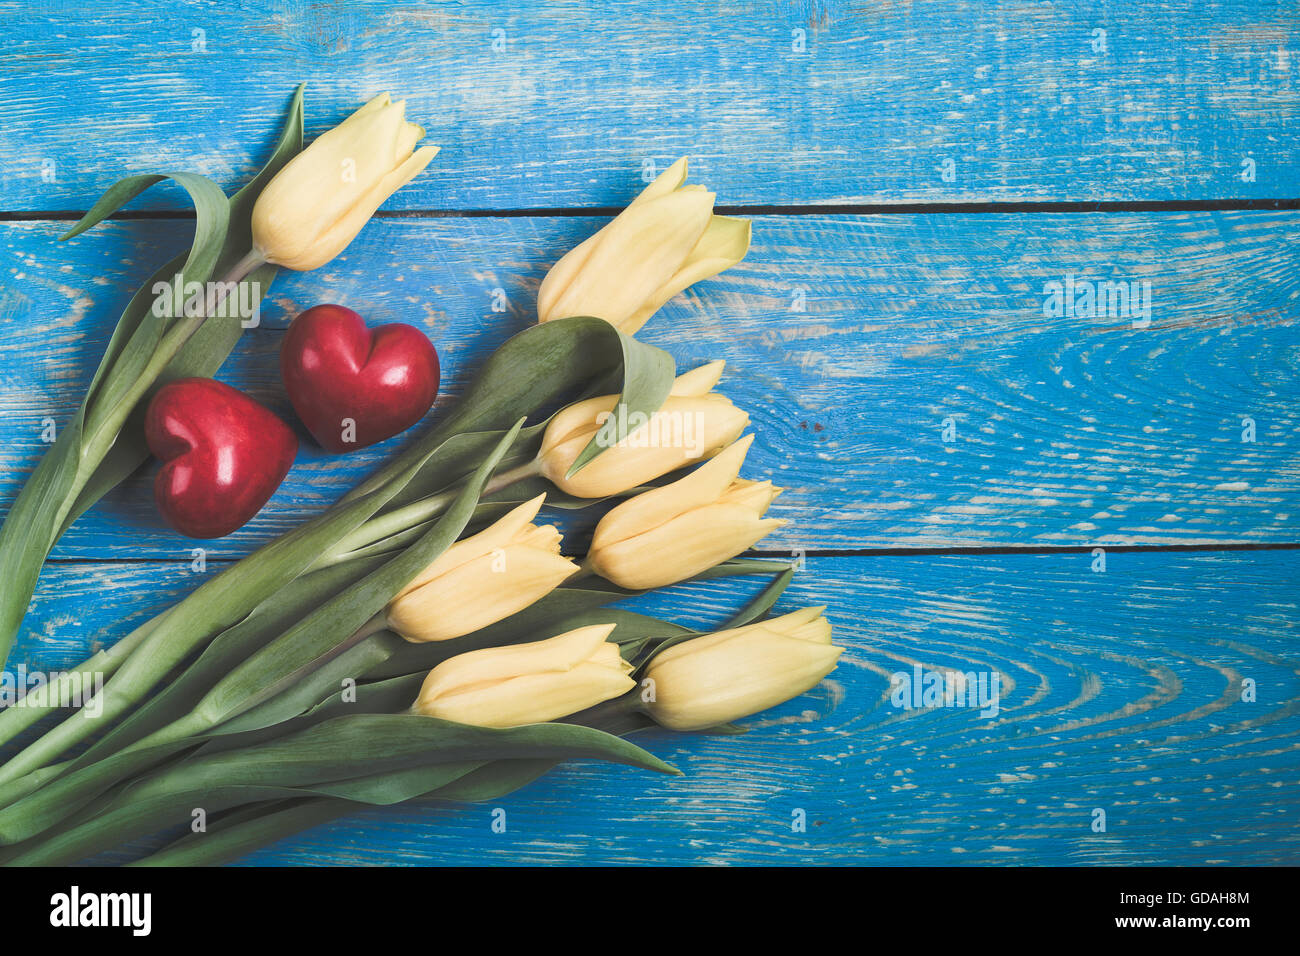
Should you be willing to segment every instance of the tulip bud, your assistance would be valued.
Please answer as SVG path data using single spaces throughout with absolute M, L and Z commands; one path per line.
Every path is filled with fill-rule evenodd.
M 541 495 L 515 508 L 486 529 L 451 546 L 392 599 L 387 610 L 388 626 L 411 642 L 443 641 L 469 634 L 535 603 L 578 569 L 574 563 L 560 555 L 561 536 L 553 525 L 536 526 L 531 523 L 546 496 Z
M 655 179 L 618 217 L 560 259 L 545 277 L 538 294 L 539 322 L 584 315 L 603 318 L 627 334 L 634 334 L 668 299 L 694 283 L 718 274 L 742 260 L 751 241 L 749 220 L 712 215 L 715 194 L 698 185 L 683 186 L 687 173 L 687 160 L 683 157 Z
M 568 469 L 618 406 L 618 396 L 607 395 L 578 402 L 558 412 L 547 426 L 539 455 L 542 474 L 565 493 L 585 498 L 599 498 L 623 492 L 705 457 L 710 457 L 734 441 L 748 424 L 749 416 L 723 396 L 710 391 L 720 377 L 724 362 L 715 362 L 679 376 L 663 405 L 635 430 L 568 477 Z
M 621 658 L 618 646 L 606 641 L 615 624 L 585 626 L 549 639 L 531 643 L 482 649 L 455 656 L 436 666 L 427 676 L 412 710 L 418 713 L 466 724 L 489 727 L 509 727 L 549 721 L 578 712 L 630 691 L 636 685 L 629 675 L 631 666 Z
M 421 127 L 404 119 L 405 101 L 392 102 L 386 93 L 376 96 L 334 128 L 319 136 L 308 148 L 289 161 L 264 189 L 255 203 L 251 224 L 255 250 L 268 262 L 299 271 L 315 269 L 339 255 L 385 199 L 425 168 L 439 149 L 433 145 L 412 150 L 425 131 Z
M 781 490 L 770 483 L 749 481 L 737 477 L 753 435 L 740 439 L 681 480 L 640 494 L 610 510 L 597 525 L 588 555 L 589 564 L 596 573 L 621 587 L 637 590 L 657 588 L 691 577 L 739 554 L 787 522 L 780 519 L 766 519 L 762 517 Z
M 722 724 L 769 708 L 808 691 L 834 668 L 843 648 L 831 644 L 831 626 L 819 606 L 758 623 L 718 632 L 675 645 L 650 660 L 645 677 L 652 682 L 653 699 L 645 705 L 651 717 L 662 726 L 679 731 L 698 730 Z

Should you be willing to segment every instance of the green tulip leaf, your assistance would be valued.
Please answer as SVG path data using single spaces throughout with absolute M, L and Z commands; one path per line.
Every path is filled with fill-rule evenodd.
M 518 434 L 521 421 L 502 438 L 465 485 L 451 506 L 419 541 L 345 591 L 325 602 L 222 679 L 196 707 L 193 715 L 214 725 L 290 686 L 309 669 L 314 669 L 322 658 L 346 650 L 344 639 L 358 630 L 385 607 L 395 594 L 459 538 L 487 481 Z
M 593 383 L 619 378 L 623 383 L 621 403 L 629 414 L 611 417 L 627 422 L 636 418 L 632 413 L 647 415 L 657 410 L 671 390 L 676 365 L 668 353 L 624 335 L 603 319 L 588 317 L 575 317 L 535 325 L 511 337 L 490 356 L 461 400 L 431 434 L 438 441 L 453 433 L 507 429 L 522 415 L 533 414 L 581 396 Z M 350 494 L 363 494 L 400 472 L 417 453 L 414 447 L 401 454 Z M 615 442 L 593 440 L 584 463 Z
M 64 865 L 186 819 L 195 805 L 212 812 L 256 801 L 322 794 L 368 803 L 393 802 L 411 798 L 410 789 L 431 779 L 411 772 L 414 768 L 452 765 L 451 774 L 467 769 L 464 765 L 511 758 L 563 760 L 598 759 L 671 774 L 678 773 L 672 767 L 638 747 L 603 731 L 569 724 L 547 723 L 507 729 L 473 727 L 411 714 L 344 716 L 261 745 L 186 759 L 141 778 L 121 790 L 102 810 L 77 818 L 73 824 L 26 847 L 8 861 L 12 865 Z
M 210 815 L 206 831 L 189 833 L 144 858 L 126 863 L 127 867 L 187 867 L 216 866 L 236 860 L 252 851 L 354 811 L 363 805 L 343 800 L 305 798 L 268 801 L 243 805 L 227 812 Z
M 380 566 L 382 559 L 371 558 L 353 561 L 307 573 L 285 585 L 255 609 L 253 613 L 218 635 L 183 673 L 165 685 L 89 748 L 78 760 L 78 765 L 84 765 L 129 746 L 189 714 L 202 697 L 238 664 L 275 637 L 285 632 L 302 617 L 303 607 L 315 607 L 355 583 Z
M 217 275 L 225 274 L 252 245 L 251 222 L 253 207 L 265 186 L 303 147 L 303 85 L 293 95 L 289 113 L 271 157 L 255 177 L 229 200 L 229 218 L 225 239 L 213 272 Z M 150 455 L 144 439 L 143 422 L 147 402 L 140 402 L 117 439 L 82 490 L 59 532 L 60 536 L 85 511 L 145 462 Z M 244 332 L 238 320 L 217 317 L 206 321 L 195 331 L 158 376 L 156 388 L 185 377 L 210 377 L 218 371 Z M 177 257 L 157 271 L 135 295 L 145 301 L 131 300 L 122 318 L 130 326 L 129 317 L 142 315 L 152 302 L 155 283 L 170 281 L 181 269 L 184 257 Z M 263 265 L 241 280 L 235 294 L 239 301 L 259 301 L 278 273 L 276 266 Z
M 302 146 L 301 87 L 294 97 L 289 120 L 269 163 L 232 201 L 217 186 L 201 176 L 182 172 L 128 177 L 115 184 L 63 238 L 68 239 L 92 227 L 155 184 L 169 178 L 183 187 L 195 205 L 195 231 L 188 254 L 176 257 L 154 273 L 129 302 L 115 328 L 78 411 L 22 489 L 0 529 L 0 576 L 7 584 L 0 598 L 0 660 L 6 658 L 36 585 L 43 562 L 60 537 L 80 515 L 138 467 L 148 457 L 141 426 L 148 395 L 126 402 L 141 381 L 168 381 L 179 376 L 214 373 L 238 339 L 238 322 L 203 323 L 184 340 L 166 365 L 151 370 L 159 345 L 176 320 L 176 302 L 167 316 L 155 312 L 155 284 L 179 276 L 182 283 L 209 281 L 218 270 L 227 268 L 249 248 L 251 206 L 264 185 Z M 269 284 L 275 270 L 265 266 L 244 281 Z
M 605 450 L 613 447 L 641 427 L 646 427 L 649 416 L 660 408 L 671 392 L 675 373 L 675 363 L 667 353 L 647 346 L 621 331 L 615 330 L 623 353 L 623 386 L 614 410 L 569 468 L 566 477 L 571 477 Z

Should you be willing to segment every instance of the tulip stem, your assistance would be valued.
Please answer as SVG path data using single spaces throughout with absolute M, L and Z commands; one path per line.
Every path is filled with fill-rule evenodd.
M 492 477 L 484 487 L 484 496 L 495 492 L 527 478 L 540 474 L 541 468 L 541 463 L 539 459 L 533 459 L 524 464 L 508 470 Z
M 257 251 L 251 251 L 242 258 L 219 280 L 207 283 L 206 291 L 193 295 L 174 318 L 172 326 L 161 336 L 145 368 L 131 380 L 123 382 L 111 370 L 92 405 L 86 409 L 86 420 L 75 474 L 55 524 L 64 520 L 84 488 L 117 441 L 128 419 L 156 383 L 158 378 L 185 344 L 242 280 L 265 262 Z
M 189 299 L 176 317 L 175 323 L 163 335 L 143 371 L 131 381 L 123 384 L 121 394 L 113 395 L 113 377 L 111 372 L 100 393 L 111 396 L 111 402 L 101 414 L 99 401 L 89 412 L 75 475 L 59 511 L 58 520 L 63 520 L 94 473 L 116 442 L 127 420 L 166 367 L 203 322 L 220 306 L 239 282 L 266 262 L 259 251 L 252 250 L 235 263 L 221 279 L 207 284 L 206 291 L 197 293 Z M 59 677 L 58 681 L 46 688 L 46 698 L 58 700 L 76 679 L 110 676 L 161 621 L 161 616 L 141 626 L 111 648 L 95 655 Z M 6 708 L 0 715 L 0 743 L 6 742 L 56 708 L 37 704 Z M 0 768 L 0 783 L 12 779 L 33 768 L 26 750 Z
M 316 564 L 316 568 L 328 567 L 356 557 L 355 552 L 436 517 L 446 510 L 459 492 L 458 486 L 419 500 L 388 513 L 372 518 L 343 539 Z M 527 478 L 540 474 L 540 462 L 534 459 L 513 469 L 502 472 L 489 480 L 484 489 L 484 497 Z
M 197 292 L 186 302 L 181 315 L 198 317 L 200 323 L 212 314 L 227 298 L 233 287 L 258 268 L 267 262 L 262 252 L 254 248 L 237 261 L 221 279 L 208 283 L 206 291 Z M 202 301 L 202 310 L 198 308 Z
M 362 525 L 312 567 L 318 569 L 338 564 L 357 556 L 354 552 L 445 511 L 459 491 L 457 486 Z M 87 735 L 94 723 L 86 721 L 73 721 L 71 715 L 0 766 L 0 786 L 44 766 Z M 148 646 L 146 641 L 165 615 L 160 615 L 108 649 L 82 663 L 70 673 L 90 674 L 101 673 L 106 677 L 120 668 L 140 645 Z M 0 744 L 7 742 L 56 708 L 25 706 L 6 708 L 0 715 Z M 540 463 L 531 461 L 524 465 L 501 473 L 486 483 L 484 495 L 540 472 Z M 229 272 L 230 281 L 235 281 L 263 263 L 259 254 L 249 253 Z M 106 696 L 105 712 L 111 719 L 119 716 L 125 703 L 113 706 L 115 698 Z M 167 334 L 167 340 L 182 330 L 181 325 Z
M 194 710 L 114 752 L 112 756 L 138 752 L 170 743 L 177 743 L 192 738 L 196 744 L 208 733 L 227 719 L 248 710 L 274 695 L 274 690 L 264 698 L 254 696 L 243 702 L 238 711 L 219 719 L 214 719 Z M 68 761 L 30 769 L 15 781 L 10 781 L 0 792 L 0 807 L 8 806 L 44 785 L 48 780 L 62 775 L 74 762 Z M 351 647 L 368 637 L 387 628 L 386 611 L 381 611 L 368 620 L 351 636 L 336 647 L 335 652 Z M 161 751 L 157 761 L 168 759 L 174 754 Z M 105 777 L 106 784 L 118 782 L 119 777 Z M 131 772 L 145 769 L 145 764 Z
M 389 628 L 388 624 L 387 607 L 374 615 L 346 641 L 339 645 L 340 648 L 350 647 L 364 639 Z
M 143 372 L 127 385 L 124 394 L 116 397 L 105 417 L 87 423 L 87 432 L 81 451 L 84 475 L 74 488 L 69 500 L 73 499 L 111 448 L 130 414 L 153 386 L 157 378 L 194 333 L 222 303 L 236 285 L 264 263 L 259 252 L 251 251 L 238 261 L 221 279 L 207 284 L 206 292 L 196 293 L 184 306 L 173 325 L 162 337 Z M 201 300 L 203 305 L 200 311 L 197 307 Z
M 153 631 L 170 612 L 169 608 L 135 629 L 112 646 L 93 655 L 74 668 L 61 673 L 43 689 L 43 703 L 18 702 L 0 711 L 0 744 L 6 743 L 45 716 L 60 709 L 60 702 L 73 690 L 80 688 L 83 702 L 89 702 L 86 685 L 90 681 L 103 681 L 115 672 L 130 655 Z M 0 784 L 12 780 L 33 767 L 11 761 L 0 767 Z

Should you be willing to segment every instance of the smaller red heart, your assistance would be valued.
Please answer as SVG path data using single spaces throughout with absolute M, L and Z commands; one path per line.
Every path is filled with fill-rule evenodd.
M 425 334 L 411 325 L 395 323 L 369 330 L 359 314 L 340 305 L 315 305 L 297 317 L 288 330 L 280 352 L 282 378 L 294 410 L 320 445 L 331 452 L 339 453 L 366 447 L 403 432 L 422 418 L 436 399 L 440 373 L 437 352 Z
M 164 463 L 155 480 L 155 501 L 168 525 L 192 538 L 217 538 L 233 532 L 252 518 L 272 496 L 291 467 L 298 447 L 292 429 L 267 408 L 230 386 L 207 378 L 183 378 L 164 385 L 154 396 L 146 412 L 145 435 L 150 451 Z

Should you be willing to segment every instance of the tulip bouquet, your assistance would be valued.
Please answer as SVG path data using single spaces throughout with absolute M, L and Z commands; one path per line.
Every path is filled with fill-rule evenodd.
M 183 187 L 195 205 L 195 233 L 189 252 L 166 263 L 133 296 L 119 320 L 84 401 L 31 476 L 0 527 L 0 576 L 7 584 L 0 596 L 0 663 L 6 658 L 38 581 L 41 565 L 61 536 L 78 517 L 148 459 L 143 423 L 148 397 L 168 381 L 214 374 L 237 343 L 243 323 L 222 306 L 228 301 L 260 301 L 279 266 L 295 270 L 315 269 L 340 253 L 388 195 L 417 175 L 438 152 L 434 145 L 413 149 L 425 130 L 404 119 L 405 105 L 381 94 L 303 151 L 303 87 L 293 97 L 287 122 L 269 161 L 253 180 L 231 198 L 205 177 L 183 172 L 131 176 L 116 183 L 63 238 L 69 239 L 96 225 L 151 186 L 168 179 Z
M 656 179 L 618 218 L 556 263 L 541 287 L 538 324 L 503 343 L 443 420 L 326 511 L 206 581 L 190 595 L 60 678 L 102 673 L 108 682 L 79 712 L 60 713 L 58 684 L 0 713 L 0 742 L 11 742 L 48 717 L 50 723 L 0 768 L 0 860 L 17 865 L 68 863 L 202 816 L 206 824 L 138 861 L 149 865 L 212 864 L 356 808 L 415 799 L 484 800 L 510 793 L 566 759 L 599 759 L 669 773 L 675 770 L 623 738 L 646 727 L 735 733 L 730 722 L 806 692 L 832 669 L 840 655 L 821 607 L 767 617 L 792 574 L 784 562 L 737 557 L 784 522 L 765 516 L 781 489 L 739 476 L 751 443 L 747 415 L 715 390 L 725 369 L 720 361 L 678 375 L 672 357 L 631 336 L 674 293 L 739 261 L 749 246 L 749 222 L 713 215 L 713 193 L 685 183 L 684 159 Z M 421 133 L 385 95 L 296 155 L 294 136 L 248 217 L 252 251 L 235 259 L 232 282 L 272 264 L 312 269 L 340 253 L 380 201 L 428 163 L 433 147 L 413 151 Z M 771 574 L 770 584 L 713 633 L 613 606 L 623 599 L 693 578 Z M 147 357 L 140 387 L 115 398 L 119 440 L 130 450 L 129 409 L 208 326 L 209 299 L 189 318 L 136 340 L 147 318 L 104 360 L 113 378 L 122 355 Z M 542 507 L 586 508 L 608 503 L 585 558 L 566 557 L 558 529 L 538 522 Z M 76 514 L 76 493 L 50 483 L 20 512 L 60 531 Z M 58 535 L 31 532 L 9 567 L 36 568 Z M 77 446 L 56 455 L 50 472 L 71 472 L 71 489 L 99 446 Z M 372 156 L 359 182 L 327 184 L 340 157 Z M 94 386 L 81 413 L 99 408 Z

